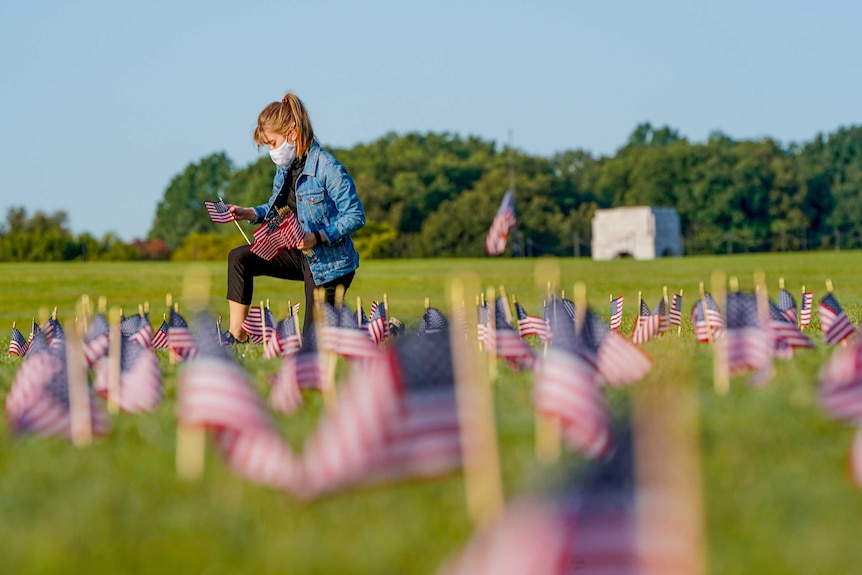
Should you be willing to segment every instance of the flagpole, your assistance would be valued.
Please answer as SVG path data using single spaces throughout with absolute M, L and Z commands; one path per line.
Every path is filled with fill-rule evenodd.
M 91 407 L 85 366 L 82 353 L 83 339 L 83 323 L 77 321 L 67 335 L 66 346 L 67 380 L 70 414 L 70 433 L 73 444 L 77 447 L 83 447 L 89 445 L 92 441 L 92 421 L 90 407 Z
M 122 350 L 121 331 L 120 326 L 122 313 L 118 307 L 114 307 L 110 309 L 109 320 L 108 389 L 108 398 L 107 405 L 109 413 L 115 414 L 119 412 L 120 397 L 121 356 Z
M 252 243 L 249 239 L 244 231 L 241 227 L 238 221 L 233 213 L 231 213 L 231 215 L 235 224 L 237 228 L 243 236 L 248 245 L 251 245 Z M 218 199 L 223 202 L 222 196 Z

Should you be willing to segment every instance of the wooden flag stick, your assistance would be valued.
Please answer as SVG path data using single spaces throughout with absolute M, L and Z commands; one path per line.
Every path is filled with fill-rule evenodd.
M 544 464 L 551 464 L 559 460 L 561 449 L 561 423 L 559 418 L 555 415 L 534 411 L 535 441 L 534 449 L 537 460 Z M 560 274 L 559 264 L 552 260 L 540 260 L 535 269 L 535 283 L 538 289 L 547 288 L 547 301 L 553 301 L 552 286 L 558 285 Z M 545 341 L 543 353 L 546 357 L 548 351 L 549 341 Z M 558 306 L 554 305 L 551 313 L 556 314 Z M 556 316 L 550 318 L 554 324 L 557 320 Z
M 362 300 L 360 296 L 357 296 L 356 301 L 356 314 L 357 324 L 361 329 L 362 325 Z
M 107 405 L 109 413 L 114 414 L 119 413 L 120 399 L 121 353 L 122 347 L 122 338 L 120 329 L 122 313 L 118 307 L 113 307 L 110 311 L 108 320 L 109 326 L 108 383 L 108 390 Z
M 488 372 L 489 380 L 492 384 L 496 380 L 498 373 L 497 367 L 496 314 L 495 291 L 490 285 L 487 289 L 487 314 L 488 319 L 487 326 L 487 341 L 491 343 L 487 347 Z
M 83 355 L 83 323 L 77 322 L 66 334 L 66 347 L 67 381 L 69 398 L 71 437 L 73 444 L 77 447 L 83 447 L 89 445 L 92 441 L 92 434 L 90 404 L 86 368 Z
M 204 472 L 205 462 L 206 431 L 204 426 L 179 423 L 177 429 L 176 463 L 177 473 L 180 478 L 186 480 L 197 480 L 201 478 Z M 202 311 L 209 305 L 210 279 L 208 272 L 202 267 L 193 267 L 188 270 L 183 283 L 183 299 L 194 314 Z M 174 308 L 178 313 L 178 303 L 171 300 L 169 293 L 166 300 L 170 310 L 172 302 Z
M 244 238 L 247 243 L 247 245 L 251 245 L 252 243 L 240 225 L 238 221 L 235 216 L 234 217 L 232 213 L 233 220 L 237 228 L 240 232 Z M 223 201 L 222 197 L 217 198 L 221 201 Z
M 468 512 L 479 527 L 487 527 L 499 516 L 503 508 L 503 496 L 492 393 L 486 370 L 482 369 L 477 348 L 472 345 L 455 345 L 464 335 L 459 331 L 466 325 L 468 339 L 476 340 L 476 322 L 466 321 L 465 294 L 479 291 L 477 276 L 466 275 L 460 278 L 451 278 L 447 284 L 451 319 L 449 327 L 462 452 L 465 488 Z
M 827 292 L 830 294 L 834 292 L 834 288 L 833 283 L 831 279 L 826 279 L 826 284 Z
M 665 284 L 663 287 L 663 299 L 665 314 L 666 317 L 662 317 L 660 320 L 660 326 L 663 325 L 661 324 L 667 325 L 669 331 L 669 316 L 670 310 L 669 306 L 668 289 Z M 662 331 L 661 326 L 660 328 L 660 332 Z M 664 322 L 667 321 L 667 323 Z
M 84 293 L 81 297 L 81 305 L 79 309 L 81 318 L 83 325 L 83 333 L 86 335 L 89 331 L 91 315 L 91 303 L 88 295 Z
M 781 289 L 785 289 L 785 281 L 784 277 L 780 277 L 779 280 L 779 288 Z
M 729 389 L 729 374 L 727 368 L 727 353 L 726 338 L 718 338 L 715 340 L 714 351 L 713 371 L 714 379 L 714 389 L 720 395 L 724 395 L 728 393 Z M 715 270 L 712 275 L 712 293 L 715 300 L 720 306 L 722 310 L 726 311 L 727 307 L 726 302 L 726 277 L 724 272 L 719 270 Z M 704 310 L 706 316 L 706 308 Z
M 425 297 L 424 300 L 424 309 L 427 311 L 429 309 L 430 305 L 430 297 Z

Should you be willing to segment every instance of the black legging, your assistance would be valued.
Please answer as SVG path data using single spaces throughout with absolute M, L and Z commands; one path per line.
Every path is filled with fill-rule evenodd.
M 254 277 L 265 276 L 289 280 L 303 281 L 305 290 L 305 310 L 303 330 L 309 329 L 313 323 L 314 290 L 319 287 L 325 289 L 325 301 L 334 305 L 336 287 L 342 284 L 346 293 L 356 273 L 351 272 L 319 286 L 315 285 L 306 256 L 296 249 L 281 249 L 273 260 L 268 261 L 251 252 L 251 246 L 246 245 L 235 248 L 230 253 L 228 259 L 227 290 L 227 299 L 246 305 L 251 305 L 253 296 Z

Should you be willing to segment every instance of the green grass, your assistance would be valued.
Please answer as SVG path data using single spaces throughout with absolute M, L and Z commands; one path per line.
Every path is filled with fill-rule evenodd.
M 255 486 L 232 475 L 210 447 L 203 480 L 190 484 L 177 479 L 174 466 L 176 368 L 161 358 L 168 398 L 154 414 L 115 417 L 113 435 L 81 450 L 61 440 L 15 437 L 0 422 L 0 573 L 190 573 L 223 574 L 296 573 L 433 573 L 444 558 L 458 551 L 472 533 L 460 476 L 344 493 L 307 504 L 287 494 Z M 862 514 L 862 495 L 852 486 L 845 469 L 852 429 L 827 417 L 816 402 L 816 374 L 831 353 L 816 334 L 817 349 L 778 363 L 776 377 L 767 389 L 750 389 L 743 378 L 734 378 L 728 396 L 713 393 L 711 349 L 695 343 L 689 327 L 679 339 L 675 335 L 646 345 L 657 366 L 639 386 L 650 387 L 669 377 L 696 390 L 709 572 L 725 574 L 854 573 L 862 562 L 856 527 Z M 742 288 L 751 288 L 755 270 L 765 270 L 773 296 L 781 275 L 796 295 L 804 283 L 820 299 L 827 277 L 835 282 L 836 295 L 855 323 L 862 313 L 862 282 L 857 281 L 862 253 L 822 253 L 672 259 L 649 262 L 560 259 L 560 284 L 569 294 L 575 281 L 585 281 L 591 306 L 606 317 L 609 293 L 626 295 L 625 332 L 631 329 L 638 290 L 653 307 L 666 284 L 671 292 L 685 289 L 685 322 L 700 280 L 708 286 L 714 268 L 739 277 Z M 149 300 L 156 325 L 168 291 L 182 304 L 182 285 L 189 266 L 178 264 L 92 264 L 0 264 L 0 344 L 5 351 L 13 320 L 26 332 L 41 308 L 57 308 L 64 325 L 71 325 L 75 302 L 84 292 L 130 311 Z M 505 285 L 531 313 L 540 314 L 543 293 L 534 280 L 535 260 L 418 260 L 364 263 L 348 296 L 352 308 L 357 294 L 367 304 L 387 293 L 391 312 L 415 331 L 425 298 L 444 310 L 445 281 L 453 272 L 474 272 L 484 286 Z M 516 374 L 500 363 L 500 377 L 494 389 L 504 488 L 507 499 L 544 483 L 552 473 L 576 460 L 569 455 L 553 470 L 535 463 L 529 374 Z M 276 418 L 290 444 L 299 451 L 322 413 L 320 396 L 308 395 L 309 404 L 293 417 Z M 269 299 L 276 314 L 303 295 L 299 284 L 263 278 L 256 285 L 256 298 Z M 258 348 L 247 348 L 241 360 L 263 392 L 278 363 L 261 359 Z M 209 264 L 214 311 L 226 315 L 224 264 Z M 21 360 L 0 354 L 0 390 L 8 391 Z M 611 404 L 618 408 L 627 402 L 631 390 L 610 390 Z

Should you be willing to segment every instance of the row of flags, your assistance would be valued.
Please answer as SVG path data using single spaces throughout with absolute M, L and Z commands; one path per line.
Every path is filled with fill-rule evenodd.
M 286 356 L 278 373 L 291 364 L 295 375 L 279 390 L 294 399 L 276 399 L 279 378 L 274 379 L 268 406 L 232 353 L 221 345 L 219 323 L 204 312 L 194 315 L 191 327 L 174 307 L 164 323 L 168 347 L 189 350 L 178 379 L 178 418 L 180 425 L 209 429 L 227 467 L 246 480 L 311 498 L 362 485 L 447 474 L 464 468 L 464 418 L 459 413 L 452 351 L 466 325 L 450 333 L 450 322 L 440 310 L 427 306 L 416 332 L 383 346 L 373 344 L 370 330 L 362 327 L 364 312 L 354 313 L 344 304 L 322 307 L 323 315 Z M 631 472 L 630 437 L 615 424 L 605 396 L 605 385 L 628 385 L 643 378 L 653 362 L 634 340 L 621 335 L 583 302 L 552 296 L 545 303 L 543 317 L 524 323 L 526 312 L 516 300 L 511 314 L 505 297 L 477 304 L 477 341 L 487 353 L 513 361 L 518 369 L 533 369 L 531 402 L 536 416 L 558 422 L 560 443 L 589 462 L 590 473 L 574 482 L 564 493 L 535 501 L 518 500 L 460 556 L 444 566 L 443 573 L 566 573 L 631 572 L 652 549 L 639 544 L 634 517 L 634 480 Z M 757 293 L 733 291 L 721 300 L 723 309 L 705 292 L 696 305 L 717 348 L 724 348 L 729 367 L 763 372 L 783 342 L 792 349 L 811 345 L 783 310 Z M 37 331 L 7 398 L 6 412 L 14 430 L 65 436 L 70 426 L 69 369 L 62 327 L 55 323 L 50 340 Z M 862 354 L 852 326 L 831 291 L 821 305 L 834 312 L 823 338 L 838 343 L 850 339 L 850 345 L 836 353 L 820 379 L 823 405 L 848 421 L 859 421 Z M 279 435 L 269 410 L 282 400 L 288 412 L 300 407 L 303 392 L 322 389 L 329 354 L 347 358 L 350 367 L 338 388 L 337 408 L 327 411 L 300 454 Z M 143 356 L 155 359 L 151 349 L 131 339 L 145 330 L 143 314 L 121 331 L 126 374 L 141 373 L 152 379 L 157 373 L 138 363 Z M 110 324 L 93 318 L 80 351 L 93 370 L 110 360 Z M 88 411 L 94 435 L 107 434 L 107 417 L 91 393 Z M 521 323 L 548 347 L 544 354 L 524 344 Z M 658 307 L 651 324 L 661 333 L 666 308 Z M 109 386 L 97 372 L 91 389 L 98 395 Z M 314 374 L 305 386 L 299 373 L 301 359 Z M 267 333 L 267 307 L 258 311 L 262 333 Z M 278 324 L 263 339 L 277 338 Z M 104 326 L 108 325 L 108 345 L 103 344 Z M 715 315 L 708 316 L 712 299 Z

